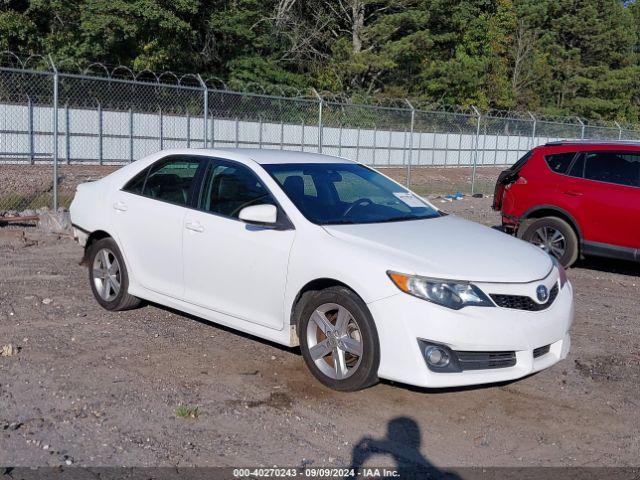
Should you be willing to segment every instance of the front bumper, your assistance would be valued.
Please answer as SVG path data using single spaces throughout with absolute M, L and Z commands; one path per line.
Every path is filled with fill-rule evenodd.
M 422 387 L 451 387 L 507 381 L 520 378 L 549 367 L 566 357 L 570 348 L 569 330 L 574 316 L 572 285 L 567 281 L 550 307 L 540 311 L 527 311 L 496 307 L 468 307 L 455 311 L 402 293 L 368 304 L 369 308 L 375 320 L 380 340 L 381 358 L 378 374 L 382 378 Z M 516 356 L 515 366 L 500 368 L 446 373 L 432 371 L 428 368 L 417 340 L 424 340 L 445 345 L 455 351 L 475 351 L 482 352 L 514 351 Z M 542 282 L 533 282 L 529 284 L 477 284 L 487 293 L 503 293 L 507 291 L 521 293 L 529 291 Z M 550 345 L 549 352 L 537 358 L 533 357 L 533 349 Z M 558 281 L 550 278 L 543 282 Z

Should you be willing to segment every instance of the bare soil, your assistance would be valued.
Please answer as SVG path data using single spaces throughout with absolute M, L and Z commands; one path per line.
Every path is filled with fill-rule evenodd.
M 640 466 L 640 322 L 638 311 L 640 272 L 638 265 L 602 260 L 582 261 L 568 272 L 576 293 L 576 315 L 572 330 L 573 347 L 568 359 L 540 373 L 508 384 L 445 390 L 425 390 L 384 382 L 359 393 L 337 393 L 323 387 L 308 373 L 297 350 L 278 346 L 154 305 L 123 313 L 104 312 L 92 298 L 85 268 L 77 265 L 83 251 L 68 236 L 46 236 L 33 229 L 26 229 L 23 243 L 8 242 L 0 247 L 0 347 L 11 344 L 11 355 L 0 356 L 0 465 L 31 466 L 55 465 L 125 466 L 325 466 L 374 465 L 417 466 Z M 443 202 L 435 197 L 431 200 L 441 209 L 490 225 L 499 222 L 487 198 Z M 178 416 L 178 406 L 198 407 L 197 415 Z

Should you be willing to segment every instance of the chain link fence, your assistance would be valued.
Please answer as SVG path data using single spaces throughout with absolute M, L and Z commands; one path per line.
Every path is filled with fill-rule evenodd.
M 125 164 L 162 149 L 179 148 L 253 148 L 294 150 L 338 155 L 373 166 L 424 194 L 491 192 L 498 172 L 536 145 L 562 139 L 640 140 L 640 131 L 635 126 L 593 122 L 576 117 L 549 117 L 525 112 L 479 111 L 474 107 L 467 108 L 412 104 L 407 100 L 391 101 L 384 105 L 356 104 L 342 98 L 313 91 L 308 95 L 288 96 L 282 88 L 282 95 L 231 91 L 218 78 L 206 79 L 189 74 L 180 77 L 170 72 L 157 75 L 151 71 L 134 72 L 125 67 L 108 68 L 101 64 L 93 64 L 78 72 L 68 71 L 64 62 L 54 63 L 51 58 L 31 57 L 24 61 L 12 54 L 6 54 L 0 69 L 0 212 L 30 209 L 68 207 L 77 183 L 102 176 Z

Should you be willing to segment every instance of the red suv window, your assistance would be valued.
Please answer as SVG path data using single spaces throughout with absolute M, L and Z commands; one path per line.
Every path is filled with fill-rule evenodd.
M 640 186 L 640 155 L 624 152 L 586 152 L 585 159 L 584 177 L 585 179 L 630 186 Z
M 562 153 L 549 155 L 545 157 L 545 159 L 550 169 L 555 172 L 565 174 L 567 171 L 577 152 L 569 152 L 567 153 Z

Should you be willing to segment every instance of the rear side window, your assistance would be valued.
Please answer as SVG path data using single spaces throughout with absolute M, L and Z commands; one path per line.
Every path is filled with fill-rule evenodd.
M 145 168 L 143 171 L 138 174 L 125 185 L 123 189 L 124 191 L 137 194 L 142 194 L 143 189 L 145 181 L 149 172 L 149 168 Z
M 585 154 L 585 161 L 584 178 L 586 179 L 636 187 L 640 186 L 640 155 L 623 152 L 590 152 Z
M 569 152 L 565 153 L 562 153 L 545 156 L 545 160 L 547 164 L 551 170 L 557 173 L 563 174 L 567 173 L 567 171 L 572 161 L 575 156 L 575 152 Z
M 571 167 L 568 173 L 569 176 L 581 178 L 584 176 L 584 167 L 585 159 L 584 155 L 580 155 L 575 161 Z
M 200 163 L 198 157 L 173 156 L 159 161 L 146 170 L 141 172 L 126 184 L 123 190 L 128 192 L 142 195 L 147 197 L 179 205 L 187 205 L 195 176 Z

